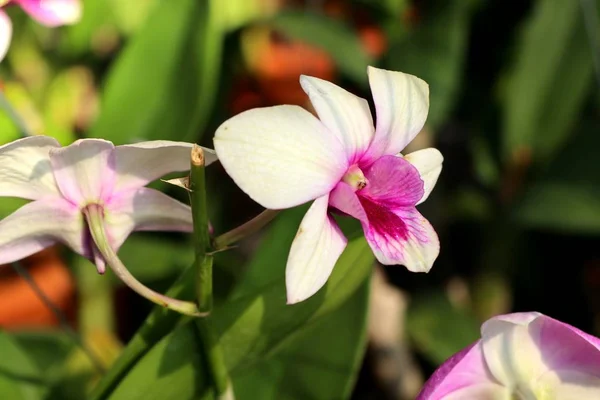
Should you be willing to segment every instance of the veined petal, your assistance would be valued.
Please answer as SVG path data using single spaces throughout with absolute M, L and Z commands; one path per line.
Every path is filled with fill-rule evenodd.
M 12 35 L 12 25 L 10 20 L 8 16 L 0 8 L 0 63 L 6 55 L 11 41 Z
M 366 212 L 369 224 L 362 223 L 366 238 L 378 261 L 385 265 L 403 265 L 412 272 L 428 272 L 431 268 L 439 253 L 440 246 L 438 236 L 429 222 L 413 207 L 390 209 L 374 202 L 368 198 L 359 195 L 358 197 Z
M 190 155 L 193 144 L 189 143 L 161 140 L 156 140 L 127 145 L 117 146 L 115 152 L 117 177 L 116 190 L 125 190 L 143 186 L 169 173 L 174 172 L 188 171 L 190 167 Z M 205 165 L 209 165 L 218 159 L 214 150 L 202 147 L 205 157 Z
M 417 169 L 424 184 L 424 192 L 422 197 L 417 203 L 417 205 L 425 201 L 429 196 L 437 181 L 442 169 L 443 156 L 436 148 L 428 148 L 413 152 L 405 156 L 404 159 L 408 161 Z
M 330 82 L 321 79 L 302 75 L 300 79 L 300 84 L 309 97 L 322 123 L 343 143 L 350 164 L 356 162 L 364 153 L 372 140 L 374 132 L 372 116 L 367 101 L 345 90 Z
M 424 189 L 424 184 L 417 169 L 409 162 L 405 159 L 394 156 L 383 156 L 373 163 L 364 173 L 367 180 L 367 184 L 365 188 L 356 193 L 362 197 L 368 197 L 377 203 L 389 208 L 395 208 L 409 206 L 413 206 L 423 197 Z
M 44 25 L 52 27 L 57 26 L 76 23 L 81 17 L 81 6 L 79 0 L 15 0 L 15 3 L 19 4 L 33 19 Z
M 486 366 L 479 341 L 478 341 L 452 356 L 440 366 L 428 380 L 423 387 L 416 400 L 439 400 L 452 398 L 461 399 L 478 399 L 478 397 L 459 397 L 458 394 L 464 394 L 465 391 L 472 391 L 476 393 L 484 393 L 488 390 L 494 391 L 501 387 L 493 378 Z M 488 397 L 480 397 L 479 398 L 485 399 Z
M 353 217 L 364 223 L 368 223 L 367 215 L 355 192 L 350 185 L 344 182 L 339 182 L 329 195 L 329 204 L 340 211 Z
M 223 123 L 217 130 L 214 140 L 215 148 L 222 165 L 238 186 L 254 200 L 266 208 L 277 209 L 292 207 L 320 197 L 329 192 L 337 183 L 345 172 L 348 166 L 345 153 L 341 143 L 309 112 L 296 106 L 285 105 L 273 107 L 254 109 L 242 113 Z
M 25 138 L 0 146 L 0 196 L 7 197 L 16 197 L 34 200 L 50 196 L 57 196 L 61 194 L 55 182 L 49 157 L 49 150 L 61 147 L 54 138 L 43 136 L 33 136 Z
M 114 146 L 111 142 L 99 139 L 81 139 L 66 147 L 50 150 L 50 159 L 54 172 L 56 182 L 63 196 L 74 204 L 81 206 L 91 203 L 96 203 L 107 199 L 112 195 L 115 179 L 115 173 Z
M 105 224 L 112 247 L 116 252 L 132 231 L 178 231 L 189 232 L 193 231 L 191 211 L 190 207 L 160 192 L 153 189 L 143 187 L 119 193 L 111 199 L 109 203 L 105 204 Z
M 373 162 L 382 155 L 395 155 L 405 148 L 422 129 L 428 114 L 429 104 L 429 88 L 426 82 L 414 76 L 408 74 L 369 67 L 368 72 L 371 89 L 376 109 L 376 128 L 373 140 L 364 158 L 366 163 Z
M 78 209 L 63 199 L 58 197 L 34 201 L 23 206 L 0 222 L 0 264 L 5 264 L 19 260 L 37 252 L 57 242 L 61 242 L 69 246 L 76 252 L 85 255 L 84 242 L 84 222 Z
M 346 246 L 347 240 L 333 219 L 327 214 L 328 200 L 328 194 L 315 200 L 307 212 L 302 221 L 291 247 L 286 268 L 286 277 L 287 299 L 288 304 L 293 304 L 305 300 L 314 294 L 324 285 L 331 274 L 336 262 Z

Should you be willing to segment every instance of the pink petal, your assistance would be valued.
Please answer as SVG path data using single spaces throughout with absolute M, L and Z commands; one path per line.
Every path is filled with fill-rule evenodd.
M 367 215 L 355 192 L 350 185 L 342 181 L 338 183 L 334 189 L 330 194 L 329 199 L 329 204 L 338 210 L 355 218 L 364 223 L 368 223 Z
M 190 167 L 190 155 L 193 143 L 158 140 L 137 143 L 129 145 L 117 146 L 115 151 L 117 178 L 116 186 L 117 190 L 125 190 L 143 186 L 169 173 L 174 172 L 188 171 Z M 205 157 L 205 165 L 209 165 L 217 160 L 214 150 L 203 148 Z
M 81 8 L 79 0 L 13 0 L 18 4 L 34 19 L 44 25 L 52 27 L 68 24 L 72 24 L 78 22 L 81 17 Z
M 34 136 L 25 138 L 0 146 L 0 196 L 9 197 L 16 197 L 35 200 L 50 196 L 60 196 L 52 171 L 52 167 L 49 158 L 49 150 L 61 147 L 55 139 L 45 136 Z
M 504 387 L 496 383 L 484 383 L 482 384 L 478 384 L 463 388 L 456 391 L 443 398 L 443 400 L 507 400 L 512 399 L 510 389 Z
M 34 201 L 25 205 L 7 217 L 0 221 L 0 264 L 10 263 L 22 259 L 43 249 L 57 242 L 64 243 L 80 254 L 85 255 L 84 234 L 84 222 L 79 210 L 61 198 L 51 198 L 47 199 Z
M 89 203 L 99 203 L 111 197 L 115 181 L 114 148 L 112 143 L 104 140 L 96 139 L 81 139 L 66 147 L 49 151 L 56 182 L 63 196 L 72 203 L 82 207 Z
M 429 87 L 423 80 L 408 74 L 369 67 L 368 71 L 370 84 L 376 110 L 376 128 L 374 137 L 368 150 L 363 158 L 365 163 L 369 164 L 383 155 L 395 155 L 403 150 L 421 130 L 427 117 L 429 106 Z
M 413 206 L 423 197 L 424 189 L 424 185 L 417 169 L 409 162 L 402 158 L 394 156 L 383 156 L 374 162 L 369 168 L 363 172 L 368 181 L 366 187 L 357 193 L 361 197 L 367 197 L 377 203 L 390 208 Z
M 443 156 L 437 149 L 431 148 L 427 148 L 425 149 L 419 150 L 406 155 L 404 159 L 411 163 L 418 171 L 421 178 L 424 184 L 424 192 L 422 197 L 417 203 L 417 205 L 425 201 L 428 197 L 436 184 L 442 169 Z
M 191 211 L 190 207 L 158 191 L 148 188 L 138 188 L 125 192 L 121 192 L 105 205 L 105 224 L 111 244 L 116 252 L 132 231 L 178 231 L 189 232 L 193 231 Z
M 288 304 L 293 304 L 307 299 L 324 286 L 332 271 L 336 262 L 346 246 L 347 240 L 333 219 L 327 214 L 328 202 L 328 196 L 326 195 L 315 200 L 307 212 L 302 221 L 291 247 L 286 268 L 286 283 Z
M 414 207 L 400 208 L 391 210 L 365 197 L 358 196 L 366 212 L 369 224 L 362 223 L 366 238 L 378 261 L 385 265 L 403 265 L 412 272 L 428 272 L 431 268 L 439 253 L 440 246 L 438 236 L 431 225 Z
M 350 164 L 355 163 L 366 151 L 373 137 L 374 132 L 372 116 L 366 100 L 356 96 L 332 83 L 321 79 L 307 76 L 301 76 L 300 81 L 303 90 L 309 95 L 311 102 L 318 114 L 321 121 L 343 144 Z
M 8 50 L 11 41 L 12 35 L 12 25 L 10 20 L 8 16 L 0 8 L 0 63 L 4 58 Z
M 427 381 L 423 387 L 416 400 L 438 400 L 451 398 L 462 399 L 478 399 L 479 397 L 461 397 L 456 394 L 467 396 L 464 391 L 474 391 L 479 394 L 488 392 L 490 390 L 493 392 L 500 389 L 504 390 L 493 378 L 486 366 L 479 340 L 477 342 L 455 354 L 442 364 Z M 489 397 L 481 397 L 479 398 L 485 399 Z

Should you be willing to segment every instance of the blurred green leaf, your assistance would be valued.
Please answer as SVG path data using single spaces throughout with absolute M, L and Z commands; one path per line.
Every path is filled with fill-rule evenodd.
M 464 311 L 454 307 L 443 292 L 423 294 L 411 300 L 407 315 L 407 329 L 410 339 L 414 342 L 417 349 L 421 352 L 432 362 L 439 365 L 455 353 L 469 345 L 479 338 L 479 325 L 475 318 Z
M 522 151 L 531 151 L 535 159 L 547 160 L 559 149 L 569 135 L 581 112 L 581 107 L 591 85 L 593 66 L 579 1 L 563 0 L 538 0 L 530 18 L 523 30 L 523 34 L 515 58 L 513 67 L 507 77 L 506 85 L 503 89 L 504 129 L 505 135 L 505 156 L 509 158 Z
M 367 66 L 371 64 L 373 60 L 366 52 L 356 32 L 343 22 L 323 15 L 307 12 L 303 13 L 297 12 L 285 12 L 278 14 L 268 21 L 271 26 L 279 31 L 284 33 L 292 38 L 304 41 L 327 52 L 338 66 L 341 72 L 356 82 L 363 85 L 367 85 Z
M 430 108 L 427 123 L 436 128 L 445 121 L 456 101 L 461 81 L 461 74 L 465 58 L 471 11 L 476 3 L 472 1 L 456 0 L 444 0 L 434 7 L 428 9 L 422 20 L 408 33 L 403 32 L 390 38 L 390 46 L 387 59 L 384 64 L 386 68 L 413 74 L 426 81 L 430 88 Z
M 158 400 L 171 399 L 185 400 L 208 399 L 214 398 L 207 389 L 207 378 L 201 363 L 203 350 L 198 344 L 198 338 L 193 324 L 189 323 L 178 328 L 162 340 L 148 352 L 123 380 L 108 399 L 113 400 L 149 400 L 154 399 Z
M 27 353 L 14 338 L 4 332 L 0 332 L 0 349 L 2 349 L 2 357 L 0 357 L 0 398 L 4 399 L 19 400 L 31 400 L 42 399 L 47 389 L 44 377 Z
M 360 366 L 366 343 L 366 319 L 369 290 L 368 281 L 335 312 L 304 327 L 283 344 L 278 352 L 250 369 L 246 369 L 234 377 L 236 392 L 239 398 L 256 399 L 338 399 L 349 398 Z
M 223 34 L 209 0 L 175 0 L 158 4 L 142 27 L 132 39 L 113 66 L 106 83 L 101 102 L 101 111 L 98 119 L 89 136 L 105 138 L 119 144 L 138 140 L 167 139 L 192 141 L 196 138 L 210 115 L 217 87 Z

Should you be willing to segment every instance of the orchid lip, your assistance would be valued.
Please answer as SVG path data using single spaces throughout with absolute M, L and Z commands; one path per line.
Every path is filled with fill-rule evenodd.
M 354 164 L 347 170 L 346 174 L 342 177 L 342 181 L 348 184 L 355 192 L 364 189 L 368 184 L 368 180 L 365 176 L 363 172 L 358 166 L 359 165 Z

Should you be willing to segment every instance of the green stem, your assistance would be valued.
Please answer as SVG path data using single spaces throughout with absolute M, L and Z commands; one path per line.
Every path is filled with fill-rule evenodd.
M 260 230 L 271 221 L 279 214 L 280 210 L 271 210 L 267 209 L 251 220 L 236 228 L 217 237 L 214 241 L 214 246 L 216 250 L 221 250 L 234 243 Z
M 152 311 L 148 317 L 132 339 L 130 340 L 118 359 L 111 367 L 95 388 L 90 396 L 91 400 L 103 400 L 109 397 L 111 393 L 125 375 L 139 359 L 141 359 L 152 347 L 156 343 L 170 333 L 181 320 L 183 316 L 177 313 L 170 312 L 162 307 L 157 306 Z M 186 298 L 191 298 L 193 295 L 193 287 L 189 283 L 194 279 L 195 273 L 195 268 L 191 266 L 184 271 L 166 294 L 171 297 Z
M 191 205 L 194 231 L 193 236 L 193 243 L 195 251 L 195 262 L 198 269 L 197 292 L 197 299 L 199 311 L 207 314 L 211 312 L 213 301 L 212 274 L 212 257 L 206 255 L 210 248 L 210 238 L 208 228 L 209 224 L 207 212 L 207 208 L 205 176 L 205 165 L 204 156 L 202 148 L 198 146 L 194 146 L 191 153 L 191 164 L 189 184 L 190 201 Z
M 30 131 L 25 122 L 10 103 L 6 97 L 3 91 L 0 91 L 0 108 L 4 109 L 6 113 L 18 128 L 20 130 L 23 137 L 32 136 L 34 134 Z
M 222 400 L 233 400 L 235 397 L 233 392 L 233 388 L 218 339 L 212 329 L 210 317 L 196 319 L 196 324 L 202 345 L 205 351 L 206 359 L 215 390 L 217 394 L 217 399 Z
M 92 238 L 95 244 L 107 263 L 120 280 L 137 293 L 154 303 L 186 315 L 195 316 L 202 316 L 195 303 L 179 300 L 166 296 L 154 291 L 141 283 L 130 273 L 118 257 L 108 240 L 104 226 L 103 215 L 103 208 L 98 205 L 92 204 L 87 206 L 84 212 Z

